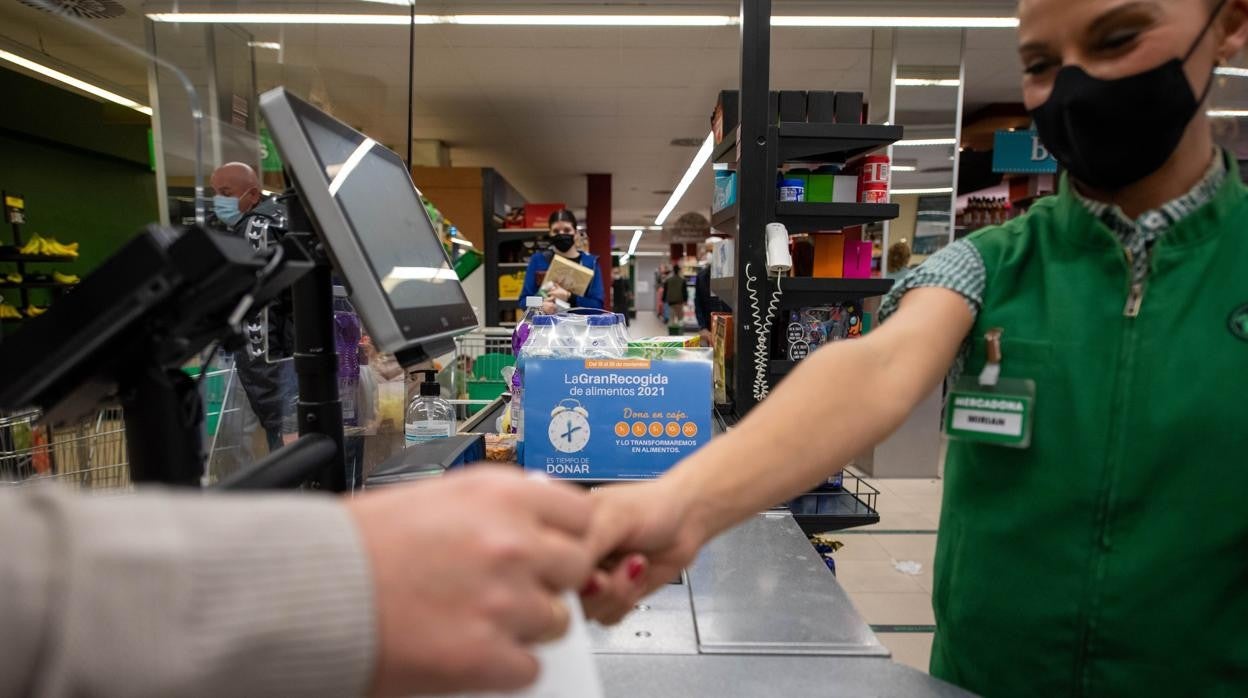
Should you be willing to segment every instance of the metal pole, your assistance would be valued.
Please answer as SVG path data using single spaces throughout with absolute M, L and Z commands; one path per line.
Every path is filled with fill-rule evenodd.
M 413 129 L 414 71 L 415 10 L 415 0 L 411 0 L 410 5 L 408 78 L 407 123 L 406 164 L 410 172 L 413 162 Z
M 753 396 L 754 366 L 759 328 L 748 287 L 753 286 L 760 295 L 761 306 L 765 311 L 768 292 L 764 230 L 775 198 L 774 171 L 768 172 L 768 128 L 775 119 L 768 114 L 771 0 L 741 0 L 741 43 L 739 161 L 738 172 L 739 178 L 735 316 L 738 324 L 736 335 L 736 364 L 734 380 L 734 401 L 738 415 L 743 417 L 757 403 Z M 747 283 L 746 269 L 755 281 Z

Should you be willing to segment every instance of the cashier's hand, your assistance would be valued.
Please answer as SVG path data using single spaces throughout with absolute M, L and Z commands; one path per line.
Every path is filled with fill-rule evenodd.
M 597 571 L 580 595 L 587 616 L 605 624 L 616 624 L 629 613 L 640 599 L 675 579 L 692 560 L 707 538 L 704 528 L 694 519 L 685 501 L 664 479 L 651 482 L 605 487 L 593 493 L 595 501 L 594 520 L 590 538 L 603 569 Z
M 530 645 L 562 637 L 569 623 L 569 611 L 558 599 L 559 590 L 583 588 L 596 562 L 583 538 L 591 523 L 592 501 L 588 495 L 562 484 L 530 479 L 510 469 L 480 466 L 467 473 L 447 476 L 439 481 L 389 489 L 355 498 L 346 505 L 355 521 L 371 564 L 378 631 L 379 657 L 371 693 L 380 696 L 520 689 L 537 679 L 538 665 Z

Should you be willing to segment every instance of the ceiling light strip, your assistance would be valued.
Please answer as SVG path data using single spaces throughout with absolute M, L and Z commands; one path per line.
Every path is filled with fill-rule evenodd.
M 1214 118 L 1228 119 L 1233 118 L 1243 118 L 1248 117 L 1248 110 L 1238 110 L 1222 109 L 1220 110 L 1210 110 L 1206 112 L 1207 116 Z
M 154 22 L 180 23 L 295 24 L 356 25 L 390 25 L 405 26 L 410 23 L 422 25 L 447 24 L 475 26 L 621 27 L 725 27 L 739 25 L 738 17 L 726 15 L 682 15 L 504 14 L 468 14 L 434 15 L 427 14 L 315 13 L 176 13 L 151 13 L 146 16 Z M 1012 28 L 1019 26 L 1017 19 L 1010 17 L 864 17 L 842 16 L 779 16 L 772 18 L 772 26 L 803 28 Z
M 0 59 L 24 68 L 110 102 L 135 110 L 148 116 L 152 116 L 152 109 L 135 101 L 62 72 L 23 57 L 4 50 L 0 50 Z
M 962 82 L 958 79 L 936 79 L 914 78 L 898 78 L 895 82 L 896 86 L 903 87 L 958 87 Z
M 939 146 L 954 146 L 959 142 L 954 138 L 934 138 L 930 139 L 913 139 L 897 141 L 892 145 L 895 147 L 916 147 Z
M 1248 77 L 1248 68 L 1223 66 L 1215 68 L 1215 74 L 1222 76 L 1233 77 Z
M 453 24 L 487 26 L 598 26 L 621 27 L 631 26 L 638 27 L 654 26 L 677 27 L 718 27 L 731 26 L 737 23 L 737 17 L 713 15 L 516 15 L 501 14 L 497 15 L 451 15 L 446 18 L 446 23 Z
M 771 25 L 781 27 L 822 28 L 952 28 L 962 29 L 983 28 L 1018 28 L 1018 19 L 1014 17 L 933 17 L 903 16 L 894 17 L 880 16 L 773 16 Z
M 701 147 L 692 160 L 688 169 L 674 190 L 669 199 L 655 220 L 655 226 L 662 226 L 674 210 L 693 181 L 710 160 L 714 145 L 714 136 L 709 132 Z
M 953 187 L 938 187 L 936 188 L 893 189 L 890 193 L 892 195 L 924 195 L 953 194 Z
M 644 233 L 644 229 L 636 228 L 627 252 L 627 256 L 631 256 L 635 254 L 639 243 Z
M 418 24 L 436 24 L 436 16 L 428 15 L 417 15 L 414 19 L 408 14 L 350 14 L 318 13 L 153 13 L 146 16 L 154 22 L 204 24 L 292 24 L 355 25 L 389 25 L 406 26 L 414 22 Z M 426 18 L 432 21 L 421 21 Z

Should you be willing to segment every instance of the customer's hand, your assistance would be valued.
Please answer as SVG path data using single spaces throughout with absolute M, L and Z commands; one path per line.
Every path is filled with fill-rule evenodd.
M 605 570 L 598 570 L 581 594 L 587 616 L 607 624 L 619 623 L 641 598 L 677 578 L 706 541 L 706 531 L 683 498 L 664 479 L 653 482 L 606 487 L 594 492 L 595 506 L 593 527 L 590 538 L 597 552 L 610 563 Z
M 549 297 L 566 302 L 570 302 L 572 295 L 570 291 L 562 287 L 557 284 L 553 284 L 551 289 L 549 292 Z
M 588 495 L 560 483 L 530 479 L 510 469 L 477 466 L 467 473 L 448 476 L 439 481 L 385 490 L 352 499 L 347 506 L 357 525 L 371 563 L 378 628 L 379 655 L 372 695 L 386 696 L 489 690 L 515 690 L 535 681 L 539 667 L 528 646 L 562 636 L 569 624 L 569 611 L 558 599 L 558 591 L 584 587 L 596 561 L 582 538 L 591 524 L 592 501 Z

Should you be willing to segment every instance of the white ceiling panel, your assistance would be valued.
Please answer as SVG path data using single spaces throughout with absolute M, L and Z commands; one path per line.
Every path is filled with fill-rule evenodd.
M 416 27 L 413 136 L 445 140 L 457 165 L 495 166 L 527 196 L 584 206 L 586 172 L 613 173 L 615 218 L 625 223 L 648 222 L 668 198 L 653 191 L 672 189 L 697 149 L 669 145 L 673 138 L 704 138 L 717 92 L 738 86 L 738 28 L 587 28 L 481 27 L 440 25 Z M 256 49 L 259 88 L 285 84 L 299 94 L 325 100 L 341 118 L 401 151 L 407 131 L 408 28 L 381 26 L 252 26 L 240 28 L 258 40 L 281 42 L 282 52 Z M 772 79 L 776 89 L 865 90 L 868 82 L 870 31 L 781 28 L 772 32 Z M 9 0 L 0 6 L 0 34 L 146 95 L 145 63 L 60 20 Z M 737 0 L 698 0 L 607 3 L 585 0 L 477 0 L 472 2 L 421 0 L 420 12 L 540 12 L 734 14 Z M 969 104 L 1016 100 L 1019 93 L 1014 31 L 971 31 L 967 33 Z M 1009 13 L 1014 0 L 881 0 L 833 3 L 826 0 L 776 0 L 777 14 L 876 13 L 914 14 Z M 234 2 L 195 0 L 195 9 L 398 13 L 396 8 L 365 2 Z M 190 55 L 203 43 L 203 26 L 162 24 L 155 27 L 162 46 Z M 141 43 L 145 41 L 140 0 L 122 0 L 128 14 L 96 24 Z M 947 52 L 930 33 L 908 35 L 906 56 L 943 62 Z M 711 197 L 710 170 L 701 174 L 678 210 L 706 209 Z M 171 3 L 153 0 L 149 7 L 163 9 Z M 924 107 L 921 99 L 905 103 L 915 110 Z

